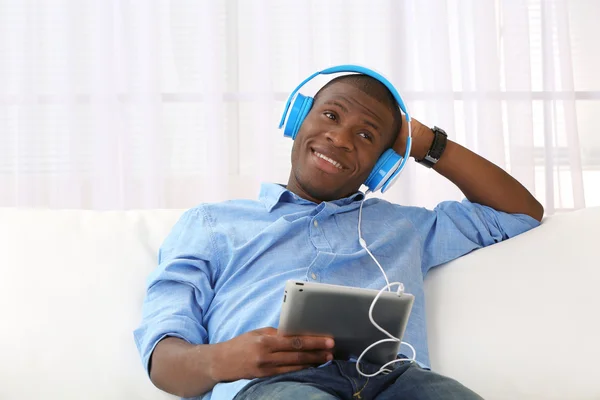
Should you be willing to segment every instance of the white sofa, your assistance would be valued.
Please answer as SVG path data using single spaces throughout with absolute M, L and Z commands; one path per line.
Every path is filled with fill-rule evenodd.
M 135 348 L 132 333 L 139 320 L 146 276 L 154 268 L 158 247 L 180 214 L 180 210 L 111 212 L 26 210 L 0 209 L 0 399 L 167 399 L 172 397 L 154 388 L 145 374 Z M 426 281 L 430 349 L 434 369 L 459 380 L 489 399 L 600 399 L 600 228 L 600 208 L 592 208 L 546 218 L 541 227 L 510 240 L 473 253 L 433 271 Z

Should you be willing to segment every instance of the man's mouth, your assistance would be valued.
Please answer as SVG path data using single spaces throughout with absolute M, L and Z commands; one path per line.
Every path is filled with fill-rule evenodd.
M 318 157 L 328 162 L 340 170 L 343 170 L 343 166 L 338 162 L 318 152 L 314 150 L 313 149 L 313 154 Z

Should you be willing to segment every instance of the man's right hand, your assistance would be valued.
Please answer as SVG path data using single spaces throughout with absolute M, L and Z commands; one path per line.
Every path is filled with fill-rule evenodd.
M 295 371 L 322 364 L 334 358 L 332 353 L 334 345 L 333 338 L 312 336 L 282 336 L 277 333 L 277 329 L 269 327 L 248 332 L 232 339 L 215 345 L 215 354 L 218 358 L 212 362 L 213 369 L 211 374 L 216 381 L 234 381 L 240 379 L 249 379 L 265 377 Z

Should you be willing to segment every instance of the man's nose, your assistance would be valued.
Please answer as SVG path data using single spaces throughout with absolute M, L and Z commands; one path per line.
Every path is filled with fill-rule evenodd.
M 327 140 L 335 146 L 343 149 L 347 151 L 352 151 L 354 148 L 354 138 L 352 132 L 348 129 L 341 127 L 329 130 L 326 134 Z

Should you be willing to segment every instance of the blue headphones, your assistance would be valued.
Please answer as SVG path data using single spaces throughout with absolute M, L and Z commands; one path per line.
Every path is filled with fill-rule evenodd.
M 284 136 L 295 139 L 304 120 L 308 114 L 313 104 L 314 98 L 302 95 L 298 92 L 306 83 L 318 75 L 323 74 L 330 74 L 346 72 L 350 72 L 364 74 L 376 79 L 386 86 L 392 94 L 406 117 L 406 122 L 408 123 L 409 133 L 407 140 L 406 150 L 403 157 L 394 152 L 391 148 L 386 150 L 378 160 L 365 183 L 371 193 L 379 190 L 383 193 L 393 184 L 404 167 L 409 157 L 412 143 L 410 124 L 411 119 L 400 95 L 394 87 L 388 80 L 378 73 L 370 69 L 355 65 L 340 65 L 316 72 L 307 78 L 297 86 L 288 98 L 282 118 L 279 125 L 280 130 L 284 126 Z M 290 106 L 293 99 L 294 101 L 290 112 Z M 285 121 L 289 110 L 289 116 L 286 123 Z

